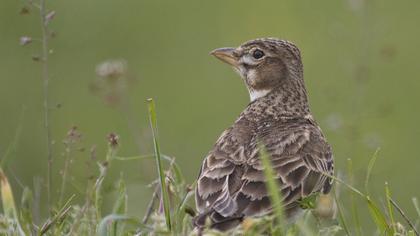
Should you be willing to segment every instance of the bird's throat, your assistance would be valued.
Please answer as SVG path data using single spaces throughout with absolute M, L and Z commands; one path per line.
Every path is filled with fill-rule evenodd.
M 269 92 L 270 92 L 272 91 L 268 89 L 256 90 L 248 89 L 250 97 L 250 101 L 252 102 L 259 98 L 266 96 Z

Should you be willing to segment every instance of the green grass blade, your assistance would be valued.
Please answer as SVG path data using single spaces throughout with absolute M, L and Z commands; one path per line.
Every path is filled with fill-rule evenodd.
M 125 161 L 139 160 L 155 158 L 155 154 L 145 154 L 147 155 L 129 156 L 125 156 L 127 157 L 121 156 L 115 156 L 111 157 L 112 160 Z M 161 153 L 160 155 L 162 159 L 172 164 L 174 158 L 171 157 L 163 154 Z
M 170 207 L 169 196 L 166 185 L 165 179 L 165 175 L 164 170 L 162 164 L 162 159 L 160 151 L 160 147 L 158 139 L 157 121 L 155 105 L 154 101 L 151 98 L 147 100 L 148 104 L 149 112 L 149 118 L 150 124 L 152 131 L 154 145 L 156 161 L 160 182 L 164 210 L 166 223 L 168 230 L 171 231 L 171 222 Z
M 396 230 L 396 225 L 394 215 L 392 208 L 391 200 L 391 194 L 388 183 L 386 181 L 385 184 L 385 189 L 386 199 L 388 214 L 390 219 L 391 227 L 392 231 L 391 234 L 395 234 L 393 233 L 397 232 Z
M 367 195 L 369 195 L 369 191 L 368 187 L 370 178 L 372 171 L 373 168 L 376 162 L 380 148 L 377 148 L 375 152 L 369 162 L 366 176 L 365 183 L 365 191 Z
M 414 224 L 409 218 L 398 204 L 391 198 L 389 198 L 389 200 L 391 203 L 397 210 L 403 218 L 411 228 L 417 236 L 420 236 L 420 234 L 417 230 L 415 225 Z
M 413 196 L 412 201 L 415 208 L 416 212 L 420 218 L 420 209 L 419 205 L 418 200 L 415 196 L 414 198 Z
M 407 236 L 416 236 L 414 231 L 413 230 L 409 230 L 407 233 Z
M 99 176 L 96 181 L 94 187 L 94 202 L 96 213 L 96 217 L 98 221 L 100 220 L 102 216 L 102 211 L 101 213 L 103 199 L 102 194 L 102 189 L 104 180 L 108 170 L 108 163 L 98 163 L 100 173 Z
M 127 198 L 128 198 L 126 190 L 126 186 L 122 176 L 121 176 L 119 181 L 118 184 L 117 199 L 116 197 L 115 203 L 113 207 L 113 213 L 115 214 L 119 214 L 123 215 L 127 213 Z
M 368 197 L 364 194 L 362 192 L 351 185 L 340 179 L 335 176 L 328 174 L 330 173 L 323 172 L 322 174 L 328 177 L 341 184 L 353 192 L 364 198 Z
M 174 224 L 175 232 L 180 233 L 182 232 L 183 223 L 185 219 L 186 214 L 185 210 L 188 202 L 191 197 L 194 196 L 194 192 L 192 191 L 190 191 L 185 194 L 185 195 L 180 201 L 175 211 L 174 218 Z
M 276 235 L 284 235 L 284 229 L 281 225 L 285 223 L 284 218 L 283 207 L 280 189 L 278 187 L 277 181 L 275 180 L 275 176 L 274 171 L 272 167 L 270 158 L 266 150 L 264 145 L 259 144 L 260 156 L 264 169 L 264 173 L 266 180 L 266 185 L 274 211 L 274 215 L 277 221 L 277 227 L 278 231 L 275 228 L 275 231 L 280 232 Z
M 115 156 L 113 159 L 113 160 L 124 161 L 141 160 L 146 159 L 150 159 L 155 157 L 155 155 L 151 154 L 152 155 L 147 155 L 131 156 L 124 157 L 120 156 Z
M 366 199 L 368 206 L 369 211 L 376 225 L 382 234 L 388 230 L 388 224 L 385 216 L 379 208 L 371 199 L 368 195 L 366 198 Z
M 34 200 L 32 191 L 27 187 L 25 187 L 23 193 L 22 192 L 20 211 L 20 218 L 22 226 L 22 228 L 28 236 L 31 232 L 33 227 L 34 222 L 33 215 L 33 202 Z

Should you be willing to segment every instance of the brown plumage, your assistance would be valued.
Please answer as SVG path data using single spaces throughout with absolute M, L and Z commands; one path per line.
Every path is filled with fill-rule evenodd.
M 223 48 L 212 51 L 212 55 L 233 66 L 243 79 L 250 93 L 251 101 L 232 126 L 224 131 L 204 160 L 198 178 L 196 192 L 196 203 L 199 214 L 194 220 L 194 224 L 199 228 L 204 226 L 207 218 L 211 219 L 211 227 L 220 230 L 225 230 L 235 227 L 246 217 L 256 217 L 268 214 L 272 211 L 267 191 L 262 163 L 259 158 L 258 142 L 262 142 L 270 156 L 277 178 L 279 190 L 282 194 L 285 213 L 288 218 L 292 218 L 300 209 L 298 201 L 307 196 L 319 192 L 327 193 L 331 189 L 331 180 L 322 173 L 333 174 L 333 161 L 331 149 L 324 137 L 321 130 L 310 113 L 303 77 L 303 69 L 299 49 L 293 44 L 284 40 L 267 38 L 249 41 L 237 48 Z

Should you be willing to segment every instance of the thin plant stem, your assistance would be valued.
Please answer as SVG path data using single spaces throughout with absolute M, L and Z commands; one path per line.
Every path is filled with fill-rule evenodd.
M 79 228 L 80 223 L 82 219 L 85 215 L 90 206 L 91 198 L 90 188 L 88 186 L 88 189 L 86 195 L 86 201 L 81 210 L 78 213 L 76 218 L 75 216 L 75 221 L 72 225 L 70 229 L 69 236 L 74 235 L 75 235 L 77 231 Z
M 49 81 L 48 58 L 48 24 L 46 14 L 45 0 L 40 0 L 40 4 L 39 6 L 41 22 L 42 36 L 41 40 L 42 44 L 42 66 L 43 88 L 43 94 L 44 122 L 44 127 L 46 132 L 47 154 L 48 163 L 47 166 L 47 198 L 48 208 L 51 209 L 51 202 L 52 170 L 52 166 L 53 158 L 52 151 L 51 132 L 49 120 Z
M 161 186 L 157 185 L 156 186 L 151 199 L 148 205 L 146 213 L 143 219 L 142 218 L 142 223 L 145 224 L 147 223 L 153 211 L 153 210 L 156 200 L 158 200 L 160 191 L 160 187 Z
M 391 198 L 389 198 L 389 200 L 391 203 L 398 211 L 404 219 L 413 230 L 415 232 L 416 236 L 420 236 L 419 232 L 417 230 L 414 225 L 404 212 L 395 201 Z
M 162 200 L 163 204 L 163 208 L 165 216 L 166 224 L 168 231 L 172 231 L 171 223 L 170 204 L 169 195 L 168 190 L 166 186 L 166 176 L 163 168 L 161 159 L 162 159 L 160 151 L 160 147 L 158 139 L 157 120 L 156 116 L 155 103 L 150 97 L 147 101 L 149 110 L 149 119 L 153 137 L 157 168 L 159 176 Z
M 60 194 L 59 198 L 58 205 L 61 206 L 65 194 L 67 181 L 68 176 L 69 168 L 71 157 L 71 147 L 67 147 L 68 149 L 66 152 L 66 156 L 64 166 L 62 180 Z
M 394 235 L 397 231 L 396 228 L 396 224 L 394 219 L 394 215 L 393 213 L 390 198 L 391 200 L 391 194 L 388 183 L 386 182 L 385 181 L 385 186 L 386 202 L 388 213 L 391 225 L 392 232 Z

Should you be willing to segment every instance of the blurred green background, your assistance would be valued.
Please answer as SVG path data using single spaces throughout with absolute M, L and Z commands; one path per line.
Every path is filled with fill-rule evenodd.
M 420 1 L 409 0 L 396 2 L 392 0 L 288 1 L 205 1 L 73 0 L 69 1 L 47 1 L 48 8 L 57 12 L 50 25 L 57 35 L 50 43 L 51 104 L 61 106 L 51 111 L 51 124 L 54 142 L 54 191 L 58 192 L 64 147 L 62 141 L 71 127 L 76 126 L 83 135 L 80 147 L 85 147 L 85 152 L 75 152 L 71 170 L 73 188 L 68 191 L 82 194 L 87 177 L 98 172 L 89 171 L 86 164 L 91 146 L 96 145 L 97 159 L 103 159 L 107 148 L 106 135 L 111 132 L 119 133 L 121 144 L 119 154 L 125 157 L 153 152 L 145 100 L 151 96 L 156 100 L 157 106 L 161 147 L 165 154 L 176 157 L 189 182 L 193 182 L 202 160 L 221 132 L 231 124 L 248 102 L 248 94 L 239 77 L 228 67 L 210 56 L 208 52 L 217 47 L 236 46 L 247 40 L 259 37 L 278 37 L 295 42 L 302 51 L 306 80 L 312 111 L 323 129 L 334 150 L 337 173 L 345 174 L 348 159 L 352 158 L 357 188 L 362 186 L 367 164 L 376 149 L 380 147 L 378 161 L 373 172 L 371 192 L 383 197 L 384 182 L 388 181 L 395 198 L 411 217 L 413 213 L 411 198 L 420 195 L 419 178 L 420 156 L 418 152 L 420 132 L 419 119 L 420 80 L 419 76 L 420 40 Z M 12 148 L 5 168 L 14 186 L 15 193 L 19 196 L 23 185 L 32 186 L 34 176 L 46 177 L 46 147 L 43 125 L 41 64 L 30 59 L 41 52 L 39 42 L 24 46 L 19 45 L 19 38 L 25 35 L 40 39 L 40 22 L 38 13 L 34 10 L 28 15 L 18 14 L 25 1 L 1 1 L 0 8 L 0 156 L 12 145 L 17 129 L 22 128 L 16 148 Z M 113 163 L 109 186 L 122 172 L 128 184 L 130 213 L 141 216 L 152 192 L 146 186 L 157 177 L 153 160 Z M 110 59 L 124 59 L 127 63 L 128 71 L 125 77 L 127 89 L 122 91 L 121 103 L 104 99 L 104 90 L 98 84 L 104 83 L 95 73 L 96 65 Z M 41 197 L 45 203 L 44 191 Z

